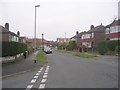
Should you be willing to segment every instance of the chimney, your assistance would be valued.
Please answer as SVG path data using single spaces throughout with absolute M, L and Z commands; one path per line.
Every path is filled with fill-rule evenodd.
M 21 32 L 17 31 L 17 34 L 20 38 L 20 33 Z
M 5 23 L 5 28 L 9 30 L 9 24 L 7 23 Z
M 90 30 L 94 28 L 94 25 L 91 25 Z
M 80 32 L 76 31 L 76 35 L 78 35 L 78 33 Z

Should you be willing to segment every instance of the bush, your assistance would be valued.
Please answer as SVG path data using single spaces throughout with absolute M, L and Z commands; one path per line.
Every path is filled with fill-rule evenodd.
M 71 41 L 70 40 L 69 45 L 66 46 L 67 51 L 68 50 L 72 50 L 75 49 L 76 45 L 75 41 Z
M 103 54 L 107 53 L 108 50 L 107 45 L 105 41 L 104 41 L 100 43 L 99 43 L 98 47 L 98 51 L 101 55 L 105 55 Z
M 103 55 L 106 53 L 107 53 L 107 51 L 111 52 L 112 51 L 113 52 L 114 51 L 115 53 L 116 49 L 119 51 L 119 49 L 118 45 L 120 45 L 120 41 L 116 40 L 112 40 L 114 41 L 103 41 L 99 43 L 97 48 L 99 53 Z
M 27 49 L 27 45 L 23 43 L 15 42 L 9 42 L 5 41 L 3 42 L 2 43 L 2 55 L 1 56 L 3 57 L 8 56 L 12 56 L 16 55 L 20 53 L 24 53 Z
M 120 53 L 120 46 L 116 46 L 115 51 L 118 53 Z
M 118 41 L 106 41 L 107 46 L 110 52 L 111 51 L 115 51 L 116 46 L 118 45 Z

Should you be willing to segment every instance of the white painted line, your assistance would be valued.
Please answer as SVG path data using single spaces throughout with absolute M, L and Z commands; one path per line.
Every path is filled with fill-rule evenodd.
M 31 83 L 35 83 L 36 81 L 36 79 L 32 79 L 31 82 Z
M 37 77 L 39 76 L 34 76 L 35 79 L 39 78 Z
M 44 75 L 47 74 L 49 73 L 44 73 Z
M 38 75 L 40 75 L 40 73 L 35 74 Z
M 43 69 L 43 67 L 41 67 L 40 71 L 44 70 Z
M 46 66 L 49 67 L 51 66 Z
M 39 89 L 44 89 L 45 88 L 45 84 L 40 84 Z
M 47 80 L 48 79 L 42 79 L 41 83 L 45 83 Z
M 46 69 L 45 72 L 46 73 L 50 70 L 48 69 Z
M 43 78 L 46 78 L 47 76 L 48 75 L 43 75 Z
M 40 73 L 42 71 L 37 71 Z
M 31 89 L 33 86 L 34 85 L 29 85 L 28 84 L 27 89 Z

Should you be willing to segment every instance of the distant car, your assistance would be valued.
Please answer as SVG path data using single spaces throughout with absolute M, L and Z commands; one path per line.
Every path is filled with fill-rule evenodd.
M 45 53 L 48 54 L 52 53 L 52 49 L 48 47 L 45 47 L 44 50 Z

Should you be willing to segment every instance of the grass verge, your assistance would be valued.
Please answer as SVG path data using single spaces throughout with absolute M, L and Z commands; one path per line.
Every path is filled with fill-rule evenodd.
M 97 56 L 89 54 L 83 53 L 79 54 L 75 54 L 75 56 L 87 58 L 92 58 L 97 57 Z
M 42 62 L 44 62 L 48 59 L 45 57 L 45 53 L 41 51 L 39 51 L 36 56 L 36 60 Z

